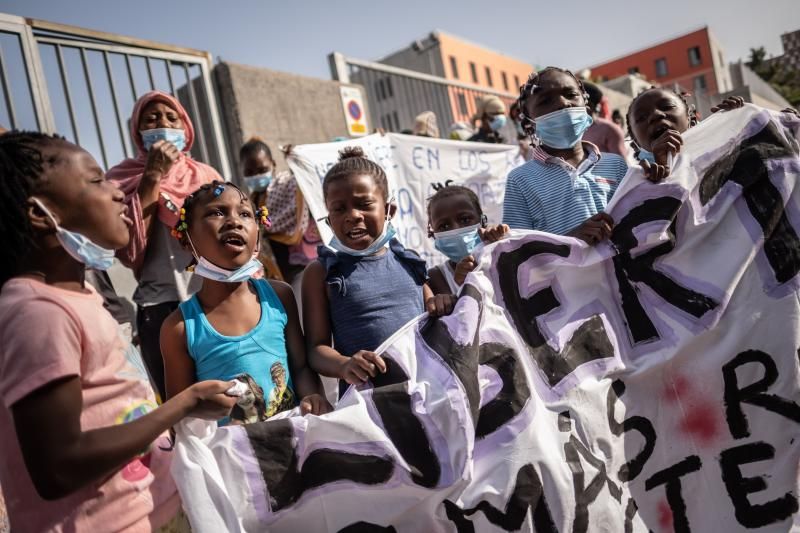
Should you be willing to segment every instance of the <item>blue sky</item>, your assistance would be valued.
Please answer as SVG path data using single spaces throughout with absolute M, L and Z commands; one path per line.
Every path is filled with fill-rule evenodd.
M 334 50 L 363 59 L 376 59 L 403 46 L 437 28 L 537 65 L 557 65 L 575 69 L 596 63 L 708 24 L 725 50 L 728 61 L 747 57 L 749 47 L 764 45 L 771 54 L 781 54 L 780 34 L 800 28 L 800 2 L 796 0 L 674 0 L 670 2 L 634 2 L 629 0 L 587 1 L 544 1 L 402 0 L 391 2 L 376 0 L 321 0 L 272 2 L 267 0 L 138 0 L 134 1 L 92 0 L 0 0 L 0 11 L 211 51 L 215 58 L 329 79 L 326 55 Z

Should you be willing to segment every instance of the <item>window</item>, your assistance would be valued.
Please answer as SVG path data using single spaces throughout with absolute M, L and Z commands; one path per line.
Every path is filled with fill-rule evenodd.
M 456 58 L 453 56 L 449 56 L 450 65 L 451 71 L 453 78 L 458 79 L 459 77 Z
M 666 58 L 660 58 L 655 61 L 656 73 L 656 77 L 663 77 L 668 74 L 667 63 Z
M 399 131 L 400 129 L 400 124 L 398 116 L 397 111 L 393 111 L 392 114 L 394 121 L 395 127 L 394 131 Z
M 725 64 L 723 56 L 722 51 L 719 51 L 718 53 L 719 63 L 722 68 L 723 66 L 724 68 Z
M 489 67 L 485 67 L 485 72 L 488 86 L 493 88 L 493 83 L 491 71 Z
M 459 92 L 458 97 L 458 101 L 460 113 L 463 115 L 467 115 L 468 114 L 468 110 L 466 98 L 464 94 Z
M 633 67 L 631 67 L 628 69 L 628 73 L 632 75 L 640 73 L 638 65 Z
M 701 75 L 694 78 L 694 88 L 695 92 L 698 92 L 706 89 L 707 87 L 706 83 L 706 79 L 704 75 Z
M 701 61 L 700 48 L 698 47 L 693 47 L 688 49 L 688 54 L 689 62 L 691 66 L 698 66 L 703 62 Z
M 393 97 L 393 92 L 392 87 L 391 78 L 386 78 L 385 83 L 386 81 L 386 85 L 387 97 L 389 98 Z
M 506 74 L 505 72 L 501 72 L 501 76 L 503 84 L 504 89 L 505 91 L 509 91 L 508 79 Z
M 478 78 L 476 66 L 474 62 L 469 62 L 471 73 L 473 83 L 478 83 Z
M 516 75 L 514 75 L 514 79 L 515 87 L 518 91 L 520 87 L 521 86 L 519 77 Z

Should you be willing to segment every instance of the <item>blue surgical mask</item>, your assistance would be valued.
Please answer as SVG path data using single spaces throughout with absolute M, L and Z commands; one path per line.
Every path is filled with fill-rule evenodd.
M 329 244 L 329 246 L 338 252 L 355 257 L 363 257 L 373 255 L 387 245 L 391 239 L 395 237 L 396 231 L 392 224 L 390 219 L 387 217 L 382 233 L 366 248 L 362 250 L 356 250 L 348 247 L 342 243 L 335 235 Z
M 244 177 L 243 180 L 245 187 L 251 192 L 261 192 L 267 189 L 273 178 L 272 171 L 256 175 Z
M 637 157 L 639 161 L 646 160 L 651 164 L 655 164 L 655 157 L 653 153 L 649 151 L 639 147 L 639 152 Z
M 434 247 L 454 262 L 458 262 L 472 253 L 474 249 L 482 243 L 479 233 L 480 223 L 467 227 L 441 232 L 434 233 Z
M 108 250 L 96 244 L 80 233 L 69 231 L 59 226 L 51 212 L 38 199 L 33 198 L 34 201 L 51 220 L 55 226 L 57 239 L 61 245 L 68 253 L 73 258 L 90 268 L 104 271 L 109 269 L 113 264 L 115 254 L 114 250 Z
M 186 146 L 185 133 L 184 129 L 158 128 L 157 129 L 143 130 L 140 133 L 145 150 L 149 151 L 153 145 L 160 140 L 165 140 L 175 145 L 178 150 L 182 152 Z
M 560 109 L 534 119 L 536 136 L 540 139 L 542 144 L 549 147 L 559 149 L 567 149 L 572 147 L 580 141 L 584 133 L 594 121 L 588 114 L 584 106 Z
M 197 253 L 195 249 L 187 230 L 186 235 L 194 256 L 197 260 L 197 264 L 194 269 L 194 273 L 204 278 L 218 282 L 237 283 L 246 281 L 250 278 L 263 267 L 260 261 L 254 257 L 240 267 L 234 270 L 226 269 L 215 265 L 202 256 Z
M 495 115 L 489 123 L 489 126 L 492 131 L 497 132 L 505 126 L 507 119 L 506 115 Z

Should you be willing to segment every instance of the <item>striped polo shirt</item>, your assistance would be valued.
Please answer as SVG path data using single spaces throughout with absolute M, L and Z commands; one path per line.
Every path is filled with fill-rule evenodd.
M 615 154 L 601 153 L 593 144 L 583 141 L 586 158 L 575 168 L 560 157 L 552 156 L 539 147 L 533 149 L 529 155 L 531 159 L 523 165 L 512 170 L 507 179 L 503 213 L 503 222 L 516 229 L 537 230 L 564 235 L 605 208 L 628 169 L 625 159 Z

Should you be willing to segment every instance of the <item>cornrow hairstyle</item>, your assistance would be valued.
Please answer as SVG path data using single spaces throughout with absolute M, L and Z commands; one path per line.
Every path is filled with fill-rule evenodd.
M 526 103 L 529 97 L 533 96 L 537 89 L 541 78 L 550 73 L 554 72 L 558 72 L 566 74 L 573 78 L 581 92 L 585 102 L 588 106 L 589 99 L 589 95 L 580 79 L 575 76 L 570 70 L 552 66 L 549 66 L 539 71 L 531 74 L 525 84 L 520 87 L 520 95 L 517 101 L 519 108 L 519 120 L 525 133 L 530 136 L 534 142 L 535 132 L 535 127 L 534 118 L 526 116 Z
M 184 203 L 180 210 L 180 214 L 178 222 L 172 230 L 172 235 L 180 241 L 182 245 L 186 246 L 188 242 L 187 234 L 192 213 L 194 209 L 208 201 L 219 196 L 227 188 L 233 188 L 239 193 L 241 200 L 246 200 L 252 207 L 258 223 L 268 228 L 271 224 L 266 207 L 256 207 L 248 195 L 247 195 L 234 183 L 215 180 L 210 183 L 204 184 L 184 199 Z M 190 269 L 197 263 L 194 257 L 186 269 Z
M 689 121 L 690 128 L 696 125 L 699 121 L 699 116 L 694 104 L 690 104 L 687 97 L 692 95 L 687 92 L 679 92 L 670 88 L 652 86 L 644 90 L 634 97 L 629 106 L 625 118 L 627 129 L 627 135 L 631 140 L 630 145 L 634 152 L 634 157 L 638 159 L 640 148 L 633 132 L 631 125 L 631 114 L 634 106 L 641 96 L 654 90 L 662 90 L 671 92 L 676 96 L 684 103 Z
M 332 167 L 328 171 L 323 180 L 323 193 L 326 197 L 329 185 L 334 181 L 346 178 L 355 175 L 370 175 L 378 186 L 383 192 L 384 201 L 389 201 L 389 188 L 386 173 L 380 165 L 371 160 L 366 157 L 362 148 L 355 146 L 351 146 L 343 149 L 339 152 L 339 161 Z
M 484 214 L 477 194 L 471 189 L 467 187 L 459 185 L 453 185 L 452 180 L 448 180 L 442 184 L 432 184 L 436 191 L 432 196 L 428 198 L 427 205 L 427 212 L 429 220 L 431 215 L 431 208 L 436 202 L 446 198 L 461 195 L 465 195 L 481 218 Z
M 45 182 L 43 176 L 46 164 L 40 148 L 53 142 L 64 141 L 63 137 L 28 131 L 12 131 L 0 135 L 0 202 L 0 232 L 4 257 L 0 264 L 0 286 L 18 273 L 23 260 L 36 246 L 35 235 L 28 216 L 27 200 L 39 191 Z
M 241 146 L 239 153 L 239 160 L 241 161 L 262 151 L 265 152 L 269 159 L 273 159 L 272 152 L 266 143 L 261 138 L 253 136 Z

